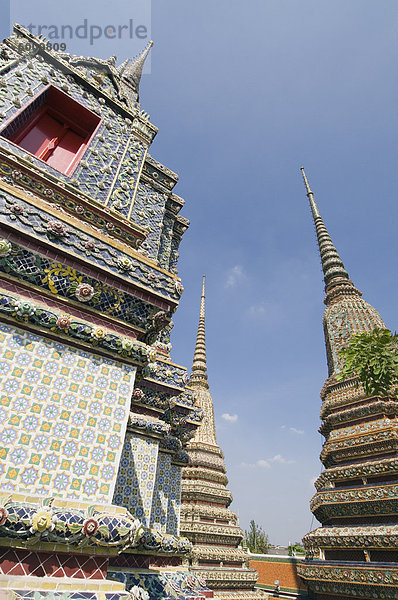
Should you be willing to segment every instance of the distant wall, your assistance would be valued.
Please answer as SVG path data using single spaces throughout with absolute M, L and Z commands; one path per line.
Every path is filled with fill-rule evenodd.
M 274 597 L 283 598 L 308 598 L 306 586 L 297 573 L 296 565 L 302 561 L 302 558 L 286 556 L 258 554 L 251 554 L 250 567 L 256 570 L 259 576 L 256 586 L 271 594 L 275 589 L 275 581 L 279 579 L 280 591 L 278 596 L 274 596 L 270 595 L 270 598 Z

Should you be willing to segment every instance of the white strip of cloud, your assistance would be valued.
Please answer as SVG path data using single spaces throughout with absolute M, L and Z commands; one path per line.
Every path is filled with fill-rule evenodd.
M 232 414 L 226 413 L 224 413 L 221 415 L 224 420 L 230 422 L 236 422 L 238 419 L 238 415 L 236 414 L 230 415 Z

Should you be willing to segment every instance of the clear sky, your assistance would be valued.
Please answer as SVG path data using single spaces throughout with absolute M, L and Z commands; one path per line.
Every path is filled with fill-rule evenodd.
M 202 274 L 207 274 L 207 337 L 209 378 L 215 406 L 218 441 L 225 453 L 235 510 L 244 529 L 252 517 L 268 532 L 273 543 L 297 542 L 311 527 L 309 501 L 314 491 L 312 480 L 320 473 L 319 393 L 327 373 L 322 326 L 323 283 L 314 230 L 299 170 L 303 163 L 324 219 L 354 283 L 380 312 L 388 327 L 396 329 L 397 191 L 397 56 L 398 4 L 396 0 L 203 0 L 152 0 L 152 48 L 151 73 L 143 77 L 140 102 L 160 131 L 152 146 L 152 155 L 181 176 L 175 191 L 187 200 L 182 214 L 192 221 L 181 246 L 180 273 L 186 290 L 174 320 L 173 360 L 191 366 L 198 317 Z M 117 23 L 134 16 L 134 2 L 91 0 L 85 3 L 70 0 L 64 4 L 34 0 L 35 20 L 49 23 L 57 18 Z M 90 54 L 100 56 L 115 54 L 121 60 L 147 42 L 101 39 L 93 44 Z M 15 0 L 14 8 L 24 4 Z

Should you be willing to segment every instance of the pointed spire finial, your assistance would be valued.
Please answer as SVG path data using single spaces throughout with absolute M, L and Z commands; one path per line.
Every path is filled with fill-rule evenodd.
M 301 167 L 301 170 L 305 185 L 312 212 L 314 219 L 317 218 L 321 218 L 313 193 L 311 189 L 303 167 Z
M 315 225 L 324 276 L 326 298 L 325 302 L 328 304 L 340 291 L 346 294 L 348 293 L 361 296 L 361 292 L 356 289 L 351 281 L 342 261 L 337 251 L 325 226 L 314 197 L 314 195 L 311 189 L 303 167 L 301 167 L 301 171 L 306 189 Z
M 118 74 L 125 87 L 123 91 L 130 100 L 135 102 L 139 100 L 139 86 L 145 61 L 153 45 L 153 41 L 150 41 L 140 54 L 130 62 L 128 60 L 123 62 L 118 68 Z M 131 88 L 127 94 L 127 88 Z
M 201 304 L 200 311 L 200 317 L 206 318 L 205 317 L 205 275 L 203 275 L 202 286 Z
M 207 389 L 209 388 L 207 373 L 206 346 L 205 343 L 205 275 L 203 275 L 202 291 L 200 309 L 199 322 L 196 342 L 193 361 L 192 371 L 189 383 L 191 386 L 200 387 Z

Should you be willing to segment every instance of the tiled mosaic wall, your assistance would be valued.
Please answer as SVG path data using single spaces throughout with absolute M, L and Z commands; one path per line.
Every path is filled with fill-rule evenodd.
M 169 454 L 159 453 L 156 475 L 155 487 L 153 497 L 151 517 L 151 527 L 166 534 L 167 518 L 168 498 L 170 490 L 170 479 L 171 457 Z
M 171 476 L 170 491 L 168 501 L 167 521 L 166 530 L 169 534 L 179 535 L 180 506 L 181 502 L 181 481 L 182 471 L 181 467 L 171 464 Z
M 148 256 L 155 259 L 158 258 L 163 217 L 165 209 L 166 196 L 154 190 L 148 185 L 144 183 L 140 183 L 134 202 L 132 214 L 132 220 L 140 225 L 148 229 L 148 234 L 146 239 L 142 246 L 146 251 Z
M 0 484 L 3 489 L 26 490 L 35 493 L 111 503 L 124 438 L 136 368 L 43 338 L 1 323 L 0 328 L 0 381 L 1 387 L 0 410 Z
M 128 432 L 123 449 L 113 502 L 118 505 L 124 506 L 146 526 L 150 525 L 150 519 L 158 456 L 158 441 Z
M 181 467 L 171 463 L 171 457 L 169 454 L 159 453 L 154 493 L 153 495 L 151 519 L 150 526 L 164 533 L 178 535 L 178 528 L 180 505 L 181 481 Z

